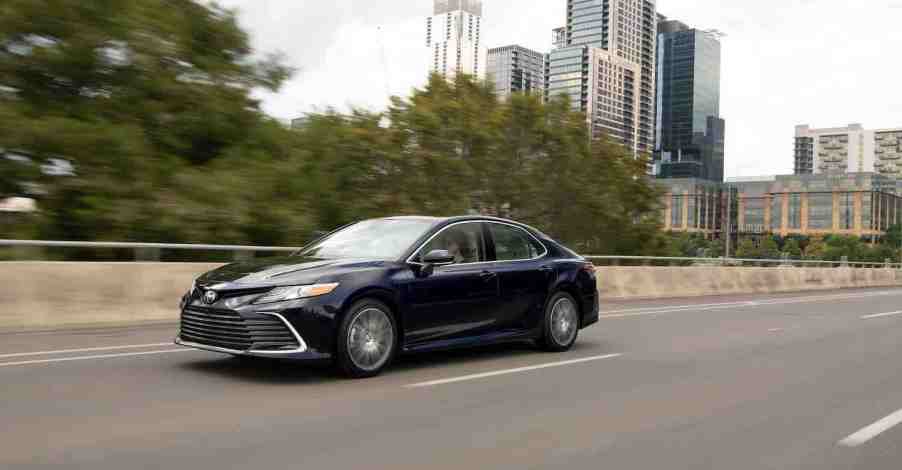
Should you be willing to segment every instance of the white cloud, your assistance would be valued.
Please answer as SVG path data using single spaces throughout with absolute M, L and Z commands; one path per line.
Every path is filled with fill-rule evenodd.
M 859 122 L 868 127 L 902 127 L 902 96 L 897 89 L 902 66 L 897 59 L 902 40 L 898 22 L 902 12 L 901 0 L 869 0 L 860 3 L 843 0 L 759 0 L 752 2 L 713 0 L 658 0 L 659 12 L 699 28 L 716 28 L 724 31 L 722 75 L 722 116 L 727 120 L 727 176 L 747 176 L 791 172 L 793 126 L 805 123 L 821 127 Z M 241 21 L 251 30 L 256 47 L 262 51 L 282 50 L 301 71 L 278 95 L 263 95 L 266 111 L 286 120 L 308 111 L 330 106 L 345 109 L 353 105 L 378 109 L 387 102 L 387 93 L 404 94 L 425 82 L 429 54 L 425 46 L 425 19 L 431 12 L 431 0 L 226 0 L 219 3 L 239 8 Z M 565 0 L 484 0 L 485 36 L 488 47 L 517 43 L 543 52 L 550 47 L 551 29 L 564 23 Z

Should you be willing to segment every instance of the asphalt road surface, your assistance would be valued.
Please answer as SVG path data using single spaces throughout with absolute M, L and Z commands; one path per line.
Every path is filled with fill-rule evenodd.
M 581 333 L 575 349 L 563 354 L 540 353 L 527 346 L 509 346 L 404 358 L 382 377 L 357 382 L 336 377 L 331 371 L 275 362 L 248 362 L 202 351 L 184 350 L 171 344 L 177 326 L 7 334 L 0 335 L 0 468 L 169 469 L 593 469 L 900 469 L 902 460 L 902 288 L 758 296 L 737 296 L 645 302 L 604 303 L 602 321 Z

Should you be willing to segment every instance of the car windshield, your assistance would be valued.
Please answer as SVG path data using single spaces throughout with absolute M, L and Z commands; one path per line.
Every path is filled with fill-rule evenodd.
M 427 232 L 433 223 L 427 220 L 403 219 L 380 219 L 364 221 L 354 224 L 338 231 L 302 250 L 298 255 L 323 259 L 362 258 L 391 259 L 397 259 L 419 238 Z

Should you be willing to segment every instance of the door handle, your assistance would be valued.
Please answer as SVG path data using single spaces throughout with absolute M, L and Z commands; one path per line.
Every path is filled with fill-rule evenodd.
M 542 266 L 539 270 L 546 273 L 550 273 L 554 271 L 554 268 L 550 266 Z
M 483 281 L 487 282 L 493 280 L 497 277 L 497 273 L 487 271 L 483 271 L 479 276 Z

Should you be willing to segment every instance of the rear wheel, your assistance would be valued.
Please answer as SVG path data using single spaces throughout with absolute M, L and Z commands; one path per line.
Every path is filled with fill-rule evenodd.
M 348 376 L 358 378 L 376 376 L 391 362 L 395 352 L 398 336 L 395 321 L 390 309 L 383 303 L 373 299 L 364 299 L 353 304 L 341 323 L 337 345 L 337 366 Z
M 564 292 L 558 292 L 551 297 L 546 305 L 545 312 L 543 334 L 540 340 L 540 346 L 547 351 L 560 352 L 569 350 L 577 339 L 579 327 L 579 310 L 573 297 Z

